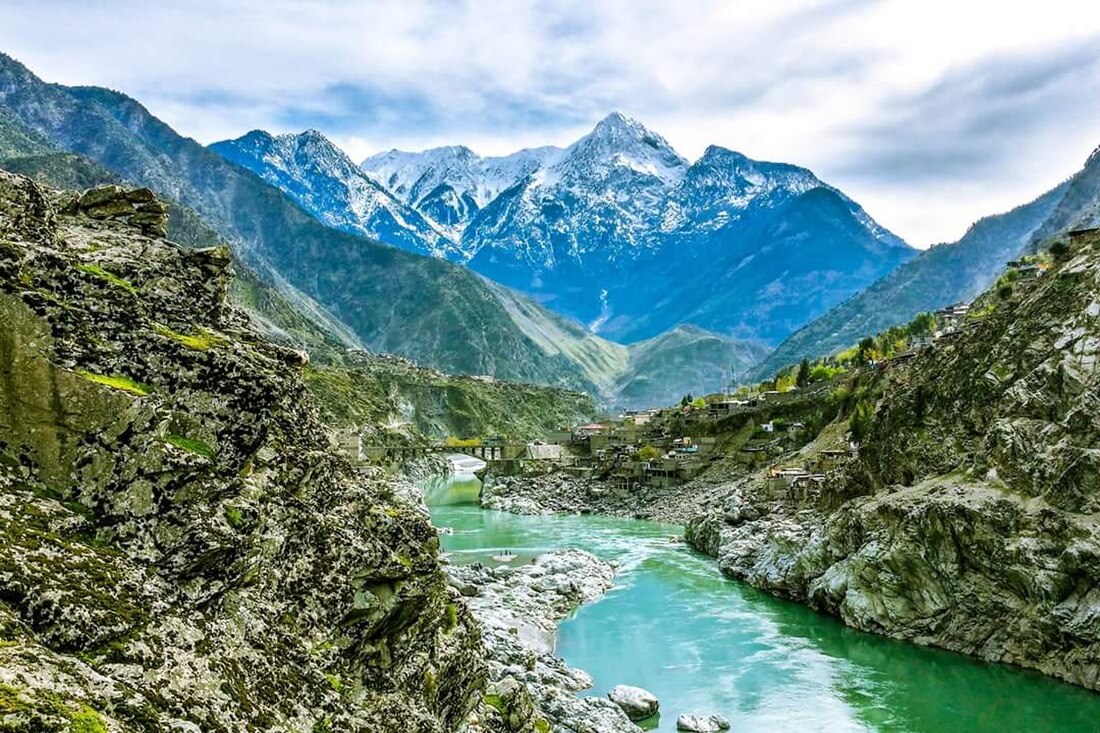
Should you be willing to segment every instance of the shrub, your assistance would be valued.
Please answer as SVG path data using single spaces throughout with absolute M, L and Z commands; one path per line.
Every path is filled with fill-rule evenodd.
M 1061 261 L 1068 258 L 1070 251 L 1069 245 L 1063 241 L 1055 241 L 1050 245 L 1049 250 L 1051 254 L 1056 260 Z

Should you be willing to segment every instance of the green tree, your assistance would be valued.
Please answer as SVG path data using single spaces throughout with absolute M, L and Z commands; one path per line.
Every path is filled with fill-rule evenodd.
M 869 401 L 861 400 L 856 405 L 850 417 L 849 424 L 849 429 L 853 441 L 857 443 L 861 443 L 865 440 L 869 433 L 874 410 L 872 405 Z
M 645 445 L 635 453 L 635 458 L 640 461 L 650 461 L 658 459 L 661 457 L 661 452 L 655 447 L 651 445 Z
M 861 364 L 865 363 L 871 359 L 875 352 L 875 342 L 873 337 L 867 337 L 860 341 L 857 354 L 857 361 Z
M 929 312 L 920 312 L 910 323 L 907 329 L 910 336 L 926 336 L 931 334 L 935 331 L 936 321 L 935 316 Z
M 1055 241 L 1050 245 L 1049 250 L 1051 254 L 1056 260 L 1061 261 L 1067 259 L 1070 253 L 1070 246 L 1064 241 Z
M 797 386 L 802 387 L 806 386 L 810 382 L 811 376 L 811 369 L 809 360 L 804 358 L 801 363 L 799 369 L 796 379 Z
M 682 397 L 680 402 L 681 406 L 685 407 L 692 403 L 693 398 L 689 392 Z
M 692 407 L 697 408 L 705 408 L 707 404 L 705 399 L 703 397 L 699 397 L 694 399 L 691 403 Z

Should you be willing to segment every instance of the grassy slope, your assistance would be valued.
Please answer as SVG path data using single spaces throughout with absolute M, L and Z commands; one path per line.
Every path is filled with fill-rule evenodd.
M 363 354 L 346 355 L 342 365 L 317 365 L 306 369 L 307 383 L 317 398 L 327 423 L 345 426 L 384 426 L 386 434 L 420 434 L 435 439 L 447 437 L 470 438 L 500 436 L 510 440 L 525 440 L 542 437 L 560 425 L 572 425 L 592 417 L 596 409 L 588 394 L 534 385 L 503 382 L 487 383 L 474 378 L 450 375 L 416 366 L 400 358 Z

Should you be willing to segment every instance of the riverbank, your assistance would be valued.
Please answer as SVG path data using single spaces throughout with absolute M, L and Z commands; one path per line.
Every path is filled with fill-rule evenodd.
M 636 733 L 640 731 L 615 704 L 601 697 L 581 697 L 577 694 L 592 687 L 592 679 L 584 671 L 571 668 L 554 653 L 557 624 L 581 604 L 597 600 L 613 585 L 614 567 L 583 550 L 561 550 L 543 554 L 520 566 L 449 565 L 446 570 L 451 585 L 457 589 L 481 626 L 489 670 L 489 683 L 482 708 L 472 722 L 472 730 L 499 733 L 545 733 L 551 730 L 562 733 Z
M 604 516 L 649 520 L 683 526 L 695 517 L 719 507 L 730 489 L 725 482 L 701 480 L 692 483 L 689 490 L 684 486 L 623 488 L 604 480 L 578 477 L 562 472 L 553 472 L 539 476 L 488 476 L 482 489 L 481 504 L 483 508 L 527 515 L 552 514 L 596 514 Z
M 1094 731 L 1100 708 L 1100 695 L 1003 665 L 987 665 L 966 657 L 854 631 L 835 619 L 715 573 L 715 560 L 668 539 L 680 529 L 672 525 L 590 514 L 522 515 L 482 510 L 477 504 L 477 491 L 461 486 L 448 494 L 434 489 L 433 496 L 453 503 L 432 505 L 433 524 L 445 529 L 440 538 L 446 558 L 455 565 L 496 565 L 491 558 L 512 551 L 518 558 L 507 565 L 526 566 L 532 557 L 566 548 L 581 548 L 618 567 L 613 587 L 595 602 L 585 603 L 559 623 L 554 654 L 592 678 L 594 687 L 580 695 L 606 696 L 616 684 L 636 685 L 653 693 L 661 702 L 660 733 L 672 733 L 681 713 L 721 714 L 741 733 L 803 733 L 808 730 L 867 733 L 891 730 L 919 730 L 925 733 L 1000 733 L 1006 722 L 1024 721 L 1034 733 L 1084 733 Z
M 979 477 L 949 476 L 861 496 L 849 496 L 859 477 L 852 469 L 831 473 L 823 483 L 797 492 L 762 469 L 752 472 L 717 466 L 714 472 L 686 485 L 664 489 L 616 489 L 599 482 L 562 475 L 494 480 L 487 485 L 480 498 L 484 507 L 525 514 L 566 513 L 659 519 L 684 526 L 686 543 L 715 559 L 721 574 L 835 617 L 854 629 L 916 644 L 962 653 L 983 661 L 1025 667 L 1091 690 L 1100 690 L 1100 631 L 1092 585 L 1075 591 L 1075 578 L 1087 578 L 1100 541 L 1100 526 L 1089 516 L 1060 511 L 1045 500 L 1023 498 Z M 775 466 L 812 464 L 830 443 L 827 435 L 776 461 Z M 1061 599 L 1036 603 L 1034 598 Z

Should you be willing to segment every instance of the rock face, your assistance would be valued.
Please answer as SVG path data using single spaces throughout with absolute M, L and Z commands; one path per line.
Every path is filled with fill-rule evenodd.
M 724 573 L 838 616 L 853 627 L 1034 669 L 1092 689 L 1100 689 L 1100 523 L 1100 399 L 1100 236 L 1077 242 L 1074 255 L 1035 282 L 1016 284 L 1010 297 L 986 295 L 973 306 L 985 318 L 924 350 L 907 365 L 893 365 L 864 377 L 855 389 L 878 400 L 857 460 L 830 477 L 822 491 L 776 493 L 759 477 L 734 486 L 724 511 L 702 515 L 688 526 L 687 537 L 696 547 L 716 555 Z
M 651 717 L 657 713 L 659 708 L 659 702 L 655 695 L 641 688 L 627 685 L 618 685 L 609 691 L 608 698 L 622 709 L 630 719 L 636 721 Z
M 474 622 L 440 572 L 437 537 L 424 513 L 381 477 L 357 472 L 333 453 L 300 375 L 302 355 L 259 339 L 225 299 L 232 272 L 226 250 L 186 251 L 160 238 L 164 212 L 147 192 L 104 187 L 81 195 L 50 193 L 24 179 L 0 172 L 0 605 L 0 728 L 19 731 L 452 731 L 462 726 L 484 682 L 485 670 Z
M 639 731 L 619 706 L 604 698 L 576 696 L 593 685 L 590 677 L 581 670 L 572 669 L 552 653 L 557 623 L 579 604 L 597 599 L 612 585 L 614 568 L 587 552 L 566 549 L 541 555 L 531 564 L 515 567 L 485 568 L 477 565 L 448 567 L 451 583 L 463 593 L 472 611 L 485 628 L 484 641 L 489 661 L 490 687 L 478 726 L 495 733 L 546 733 L 635 733 Z

